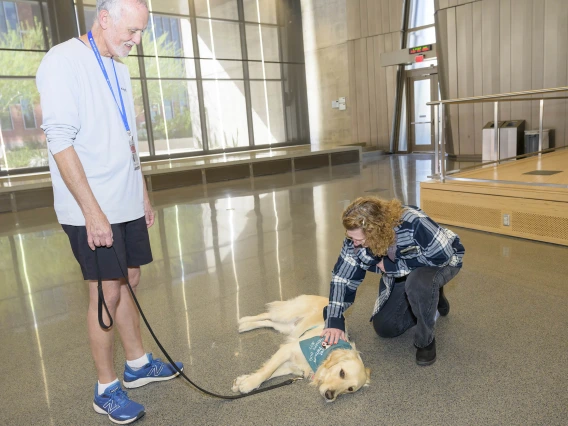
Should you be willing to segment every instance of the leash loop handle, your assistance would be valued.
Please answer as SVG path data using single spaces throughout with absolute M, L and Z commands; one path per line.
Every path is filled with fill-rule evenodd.
M 95 247 L 95 259 L 97 271 L 98 283 L 98 321 L 101 328 L 108 330 L 112 327 L 114 322 L 112 317 L 107 306 L 104 298 L 104 294 L 102 286 L 102 280 L 101 276 L 99 263 L 98 258 L 98 251 L 101 247 Z M 109 319 L 109 325 L 105 325 L 103 318 L 103 305 Z

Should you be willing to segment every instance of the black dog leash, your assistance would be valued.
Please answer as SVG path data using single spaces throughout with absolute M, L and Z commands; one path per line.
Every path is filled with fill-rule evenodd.
M 98 258 L 98 254 L 99 246 L 95 250 L 95 259 L 97 271 L 98 283 L 98 319 L 100 327 L 106 330 L 110 329 L 113 325 L 113 320 L 111 316 L 105 301 L 103 292 L 101 275 L 100 270 Z M 106 325 L 103 320 L 103 305 L 105 309 L 110 322 L 109 325 Z M 121 266 L 119 262 L 119 266 L 122 272 Z M 128 277 L 127 280 L 128 283 Z
M 193 386 L 202 392 L 210 396 L 222 399 L 231 400 L 238 399 L 254 395 L 280 387 L 288 385 L 304 378 L 301 377 L 292 378 L 283 382 L 260 389 L 254 390 L 247 394 L 231 395 L 226 396 L 213 393 L 202 388 L 189 379 L 173 360 L 157 338 L 145 316 L 129 282 L 128 275 L 123 270 L 114 246 L 111 247 L 114 251 L 121 271 L 125 278 L 129 290 L 144 322 L 154 340 L 164 355 L 178 373 L 188 382 Z M 95 259 L 97 268 L 98 280 L 98 320 L 101 327 L 106 330 L 110 329 L 113 325 L 113 321 L 105 301 L 102 286 L 102 282 L 97 253 L 102 247 L 95 248 Z M 110 321 L 109 325 L 106 325 L 103 320 L 103 306 L 108 316 Z

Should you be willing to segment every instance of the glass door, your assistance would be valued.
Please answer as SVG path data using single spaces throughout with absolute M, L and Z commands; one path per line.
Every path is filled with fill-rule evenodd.
M 408 77 L 408 102 L 409 124 L 409 152 L 430 152 L 434 151 L 434 136 L 433 107 L 427 105 L 427 103 L 438 99 L 438 84 L 437 73 L 428 68 L 428 74 L 425 74 L 423 69 L 419 75 L 412 75 Z

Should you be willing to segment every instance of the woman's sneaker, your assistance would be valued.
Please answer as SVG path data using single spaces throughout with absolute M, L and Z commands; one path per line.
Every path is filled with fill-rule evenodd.
M 107 414 L 110 420 L 117 424 L 129 424 L 139 419 L 145 415 L 145 407 L 129 399 L 126 392 L 121 388 L 120 382 L 117 382 L 106 389 L 103 394 L 99 395 L 98 390 L 98 382 L 95 386 L 95 395 L 93 405 L 94 410 L 100 414 Z
M 126 388 L 137 388 L 152 382 L 169 380 L 179 375 L 179 373 L 171 364 L 162 362 L 161 359 L 153 359 L 152 354 L 147 354 L 149 361 L 149 363 L 142 367 L 135 370 L 125 364 L 124 379 L 123 383 Z M 176 362 L 176 365 L 180 371 L 183 371 L 183 364 L 180 362 Z

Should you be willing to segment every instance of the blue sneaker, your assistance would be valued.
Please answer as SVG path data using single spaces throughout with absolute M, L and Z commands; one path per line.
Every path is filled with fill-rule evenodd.
M 111 421 L 118 424 L 129 424 L 139 419 L 145 415 L 145 409 L 142 405 L 130 400 L 118 381 L 116 383 L 107 388 L 103 394 L 99 396 L 98 389 L 98 382 L 95 386 L 95 395 L 93 405 L 94 410 L 100 414 L 107 414 Z
M 126 364 L 125 363 L 124 379 L 123 383 L 126 388 L 137 388 L 152 382 L 169 380 L 179 375 L 178 371 L 170 364 L 166 364 L 159 359 L 153 359 L 152 354 L 147 354 L 149 361 L 145 366 L 135 371 Z M 180 371 L 183 371 L 183 364 L 180 362 L 175 362 Z

